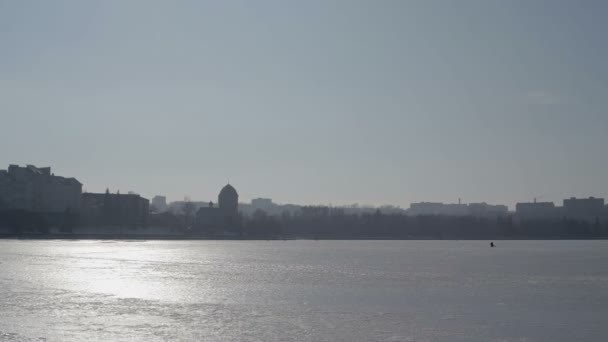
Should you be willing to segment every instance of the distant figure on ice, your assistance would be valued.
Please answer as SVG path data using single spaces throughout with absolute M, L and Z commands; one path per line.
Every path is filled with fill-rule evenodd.
M 490 244 L 491 247 L 495 247 L 495 245 L 492 241 Z

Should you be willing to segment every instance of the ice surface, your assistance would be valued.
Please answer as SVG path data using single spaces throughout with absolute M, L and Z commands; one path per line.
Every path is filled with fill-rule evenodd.
M 608 241 L 501 241 L 495 249 L 485 241 L 85 241 L 57 241 L 0 240 L 0 341 L 356 341 L 602 341 L 608 339 Z

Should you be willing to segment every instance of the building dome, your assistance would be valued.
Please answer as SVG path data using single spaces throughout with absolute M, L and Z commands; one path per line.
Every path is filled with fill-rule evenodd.
M 232 216 L 236 215 L 238 212 L 238 194 L 235 188 L 229 184 L 222 188 L 219 194 L 218 199 L 219 208 L 223 211 L 225 215 Z
M 228 184 L 222 188 L 220 192 L 219 197 L 229 196 L 238 198 L 238 194 L 236 190 L 232 185 Z

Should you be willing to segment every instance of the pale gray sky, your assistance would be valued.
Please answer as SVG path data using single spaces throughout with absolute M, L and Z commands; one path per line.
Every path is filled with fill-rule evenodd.
M 77 177 L 89 191 L 132 190 L 147 196 L 163 194 L 175 201 L 188 194 L 192 199 L 211 200 L 229 179 L 244 200 L 264 195 L 279 202 L 396 204 L 406 207 L 413 201 L 483 201 L 509 204 L 534 198 L 557 201 L 570 196 L 608 196 L 608 41 L 607 1 L 354 1 L 121 1 L 0 1 L 0 169 L 11 163 L 52 166 L 57 174 Z

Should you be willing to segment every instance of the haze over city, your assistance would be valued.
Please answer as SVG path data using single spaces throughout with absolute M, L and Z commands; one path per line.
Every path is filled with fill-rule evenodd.
M 77 175 L 87 191 L 102 192 L 108 187 L 152 196 L 161 193 L 172 199 L 214 200 L 221 184 L 235 183 L 243 200 L 264 196 L 283 203 L 392 204 L 403 206 L 419 201 L 508 203 L 536 199 L 556 202 L 569 197 L 608 196 L 606 145 L 608 90 L 606 2 L 598 1 L 466 1 L 384 1 L 381 7 L 370 1 L 242 1 L 220 2 L 184 1 L 0 1 L 0 152 L 2 168 L 9 164 L 51 165 L 58 174 Z

